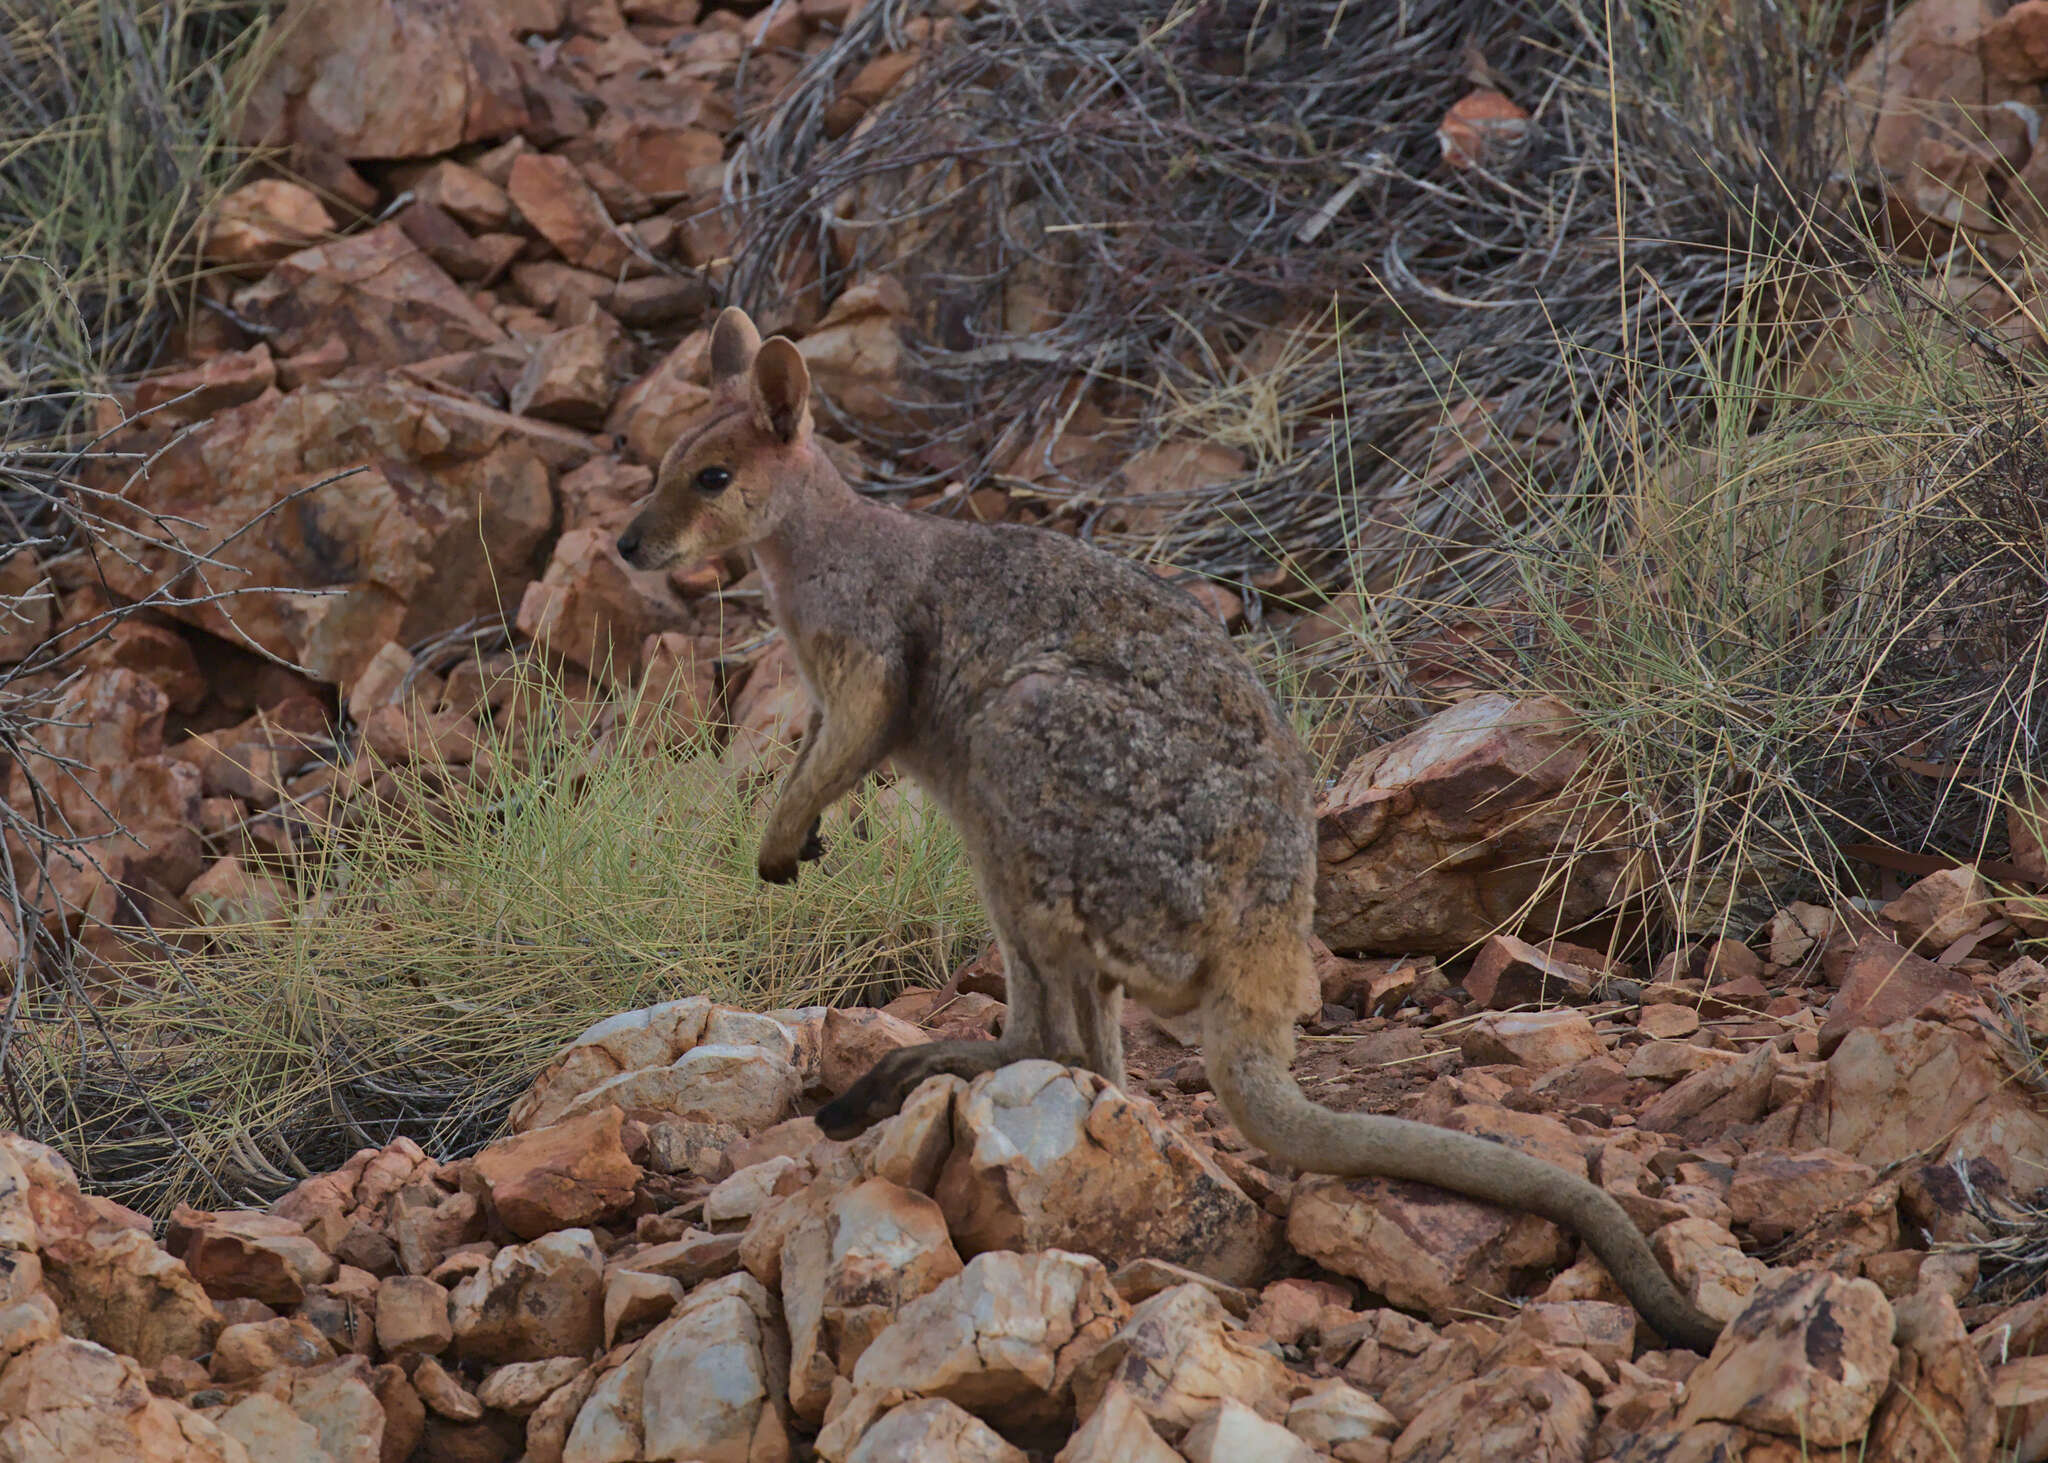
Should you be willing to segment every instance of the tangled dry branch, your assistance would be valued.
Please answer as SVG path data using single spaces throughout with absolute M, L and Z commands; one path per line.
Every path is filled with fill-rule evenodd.
M 1420 0 L 1410 3 L 1071 0 L 983 5 L 908 88 L 840 137 L 828 101 L 851 74 L 920 23 L 918 0 L 869 5 L 748 143 L 736 198 L 748 228 L 732 293 L 751 309 L 785 308 L 789 281 L 816 279 L 822 300 L 877 270 L 903 278 L 917 316 L 899 414 L 838 424 L 887 459 L 899 486 L 992 482 L 1067 501 L 1089 529 L 1242 585 L 1274 585 L 1288 563 L 1313 582 L 1387 583 L 1426 545 L 1459 539 L 1507 474 L 1555 483 L 1586 448 L 1577 425 L 1656 373 L 1693 369 L 1740 296 L 1763 287 L 1791 295 L 1787 263 L 1833 249 L 1811 218 L 1829 170 L 1820 58 L 1785 7 L 1747 3 L 1717 28 L 1647 8 Z M 1182 435 L 1233 447 L 1238 469 L 1136 498 L 1064 463 L 1052 440 L 1086 403 L 1121 425 L 1124 456 Z M 1464 171 L 1443 166 L 1436 124 L 1477 80 L 1504 90 L 1532 113 L 1525 142 Z M 1644 435 L 1670 430 L 1669 417 L 1640 422 Z

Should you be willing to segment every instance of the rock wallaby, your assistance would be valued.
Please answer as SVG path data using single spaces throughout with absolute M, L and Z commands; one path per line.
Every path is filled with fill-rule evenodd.
M 939 1072 L 967 1076 L 1039 1056 L 1125 1080 L 1118 1016 L 1124 992 L 1167 1015 L 1200 1009 L 1209 1080 L 1246 1138 L 1300 1170 L 1409 1179 L 1550 1219 L 1582 1235 L 1651 1324 L 1670 1341 L 1705 1351 L 1719 1328 L 1682 1298 L 1616 1200 L 1558 1167 L 1481 1138 L 1385 1116 L 1337 1113 L 1307 1100 L 1291 1076 L 1294 1013 L 1313 980 L 1309 949 L 1316 861 L 1310 763 L 1275 702 L 1211 616 L 1189 596 L 1134 565 L 1053 532 L 908 514 L 857 495 L 812 438 L 806 364 L 787 338 L 762 339 L 743 311 L 726 309 L 711 337 L 714 413 L 666 452 L 651 496 L 617 542 L 622 556 L 643 570 L 750 547 L 813 704 L 807 731 L 758 847 L 759 876 L 781 884 L 820 853 L 819 816 L 886 758 L 923 787 L 959 828 L 1006 965 L 1008 1024 L 996 1042 L 940 1041 L 891 1053 L 817 1117 L 826 1134 L 845 1139 L 897 1111 L 914 1086 Z

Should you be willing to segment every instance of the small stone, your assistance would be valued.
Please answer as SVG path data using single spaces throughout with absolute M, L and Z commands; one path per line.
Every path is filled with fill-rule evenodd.
M 516 1416 L 528 1416 L 559 1389 L 567 1385 L 587 1369 L 587 1364 L 577 1357 L 562 1357 L 536 1362 L 512 1363 L 492 1369 L 477 1390 L 477 1398 L 486 1408 Z
M 284 179 L 263 179 L 242 186 L 223 197 L 203 226 L 203 252 L 211 261 L 237 267 L 261 266 L 271 263 L 334 234 L 337 221 L 310 189 Z
M 1391 1441 L 1402 1429 L 1392 1414 L 1369 1395 L 1340 1378 L 1328 1378 L 1313 1384 L 1290 1405 L 1285 1419 L 1288 1430 L 1318 1448 L 1334 1452 L 1340 1445 L 1375 1438 Z
M 1837 991 L 1825 1009 L 1818 1049 L 1821 1056 L 1830 1056 L 1853 1028 L 1881 1028 L 1900 1020 L 1919 1016 L 1947 995 L 1976 996 L 1975 986 L 1966 976 L 1909 952 L 1902 946 L 1879 935 L 1867 935 L 1852 949 L 1842 967 Z
M 1747 1154 L 1737 1163 L 1728 1198 L 1734 1224 L 1749 1231 L 1760 1244 L 1771 1245 L 1802 1229 L 1823 1214 L 1868 1193 L 1877 1183 L 1875 1170 L 1831 1149 L 1816 1149 L 1798 1153 L 1773 1149 Z
M 497 1252 L 488 1265 L 457 1285 L 450 1300 L 455 1352 L 461 1358 L 492 1362 L 542 1360 L 553 1357 L 590 1355 L 601 1344 L 603 1329 L 602 1257 L 589 1230 L 568 1228 L 523 1246 L 510 1246 Z
M 1567 1066 L 1603 1055 L 1606 1048 L 1583 1013 L 1567 1009 L 1533 1013 L 1506 1013 L 1481 1018 L 1459 1038 L 1467 1061 L 1476 1064 L 1509 1063 L 1541 1071 Z
M 1972 865 L 1963 865 L 1933 873 L 1917 881 L 1879 911 L 1881 917 L 1899 928 L 1902 940 L 1924 954 L 1936 955 L 1957 939 L 1994 917 L 1995 893 Z
M 921 1399 L 898 1405 L 873 1424 L 846 1458 L 846 1463 L 1027 1463 L 1026 1455 L 979 1419 L 944 1399 Z
M 1484 1457 L 1509 1459 L 1560 1460 L 1583 1458 L 1593 1432 L 1595 1410 L 1592 1396 L 1581 1383 L 1555 1369 L 1508 1365 L 1442 1389 L 1424 1405 L 1394 1443 L 1391 1456 L 1403 1463 L 1450 1463 Z
M 604 1344 L 607 1350 L 622 1340 L 632 1340 L 644 1334 L 674 1311 L 685 1297 L 684 1287 L 674 1279 L 641 1270 L 614 1270 L 607 1279 L 604 1304 Z
M 334 1359 L 335 1351 L 324 1336 L 303 1318 L 293 1317 L 225 1326 L 214 1346 L 209 1374 L 217 1381 L 230 1383 L 244 1381 L 280 1367 L 305 1368 Z
M 1237 1336 L 1215 1297 L 1203 1287 L 1190 1285 L 1166 1291 L 1134 1308 L 1121 1328 L 1080 1369 L 1074 1380 L 1075 1405 L 1084 1415 L 1098 1405 L 1113 1382 L 1128 1389 L 1132 1402 L 1170 1439 L 1180 1436 L 1207 1416 L 1221 1399 L 1233 1399 L 1276 1418 L 1283 1415 L 1291 1389 L 1289 1372 L 1276 1357 Z
M 1325 1267 L 1358 1280 L 1393 1303 L 1440 1317 L 1494 1308 L 1497 1297 L 1515 1294 L 1524 1276 L 1563 1263 L 1570 1245 L 1557 1226 L 1534 1216 L 1468 1200 L 1428 1186 L 1387 1179 L 1310 1176 L 1295 1188 L 1287 1228 L 1289 1244 Z
M 1636 1026 L 1646 1035 L 1658 1040 L 1673 1040 L 1689 1037 L 1699 1030 L 1701 1023 L 1699 1014 L 1695 1009 L 1681 1005 L 1661 1003 L 1642 1007 L 1638 1012 Z
M 1111 1382 L 1098 1402 L 1056 1457 L 1055 1463 L 1184 1463 L 1183 1457 L 1160 1438 L 1146 1414 L 1137 1405 L 1128 1389 L 1118 1382 Z
M 482 1418 L 484 1409 L 478 1398 L 458 1381 L 433 1356 L 423 1356 L 413 1372 L 411 1380 L 422 1402 L 435 1413 L 456 1423 L 476 1422 Z
M 1075 1371 L 1104 1345 L 1128 1314 L 1099 1260 L 1059 1251 L 1028 1255 L 996 1252 L 975 1257 L 962 1272 L 906 1305 L 860 1356 L 852 1379 L 857 1392 L 878 1393 L 889 1389 L 952 1400 L 980 1416 L 1000 1418 L 1007 1427 L 1054 1422 L 1069 1414 Z
M 1701 1312 L 1718 1321 L 1729 1322 L 1742 1311 L 1771 1270 L 1760 1261 L 1743 1253 L 1733 1233 L 1704 1218 L 1688 1218 L 1665 1224 L 1651 1236 L 1651 1249 L 1682 1291 Z
M 414 1352 L 432 1355 L 443 1351 L 453 1342 L 449 1291 L 432 1279 L 418 1276 L 393 1276 L 379 1283 L 376 1298 L 376 1334 L 378 1345 L 388 1357 Z
M 1189 1430 L 1181 1445 L 1182 1455 L 1192 1463 L 1315 1463 L 1317 1455 L 1308 1444 L 1285 1427 L 1265 1419 L 1239 1401 L 1226 1397 L 1214 1411 Z
M 621 1109 L 606 1105 L 551 1126 L 530 1130 L 487 1147 L 475 1156 L 473 1170 L 501 1223 L 519 1238 L 532 1240 L 557 1230 L 586 1226 L 613 1216 L 632 1202 L 642 1171 L 623 1150 Z
M 1582 1003 L 1593 998 L 1596 987 L 1618 964 L 1600 952 L 1555 940 L 1538 945 L 1506 935 L 1495 935 L 1482 946 L 1462 984 L 1479 1006 L 1499 1010 L 1525 1005 L 1547 1007 L 1562 1003 Z
M 1065 1249 L 1093 1254 L 1112 1265 L 1149 1255 L 1194 1268 L 1229 1283 L 1244 1283 L 1264 1271 L 1278 1243 L 1278 1225 L 1222 1169 L 1146 1104 L 1093 1074 L 1045 1061 L 1016 1062 L 974 1080 L 955 1107 L 953 1150 L 934 1193 L 963 1251 Z

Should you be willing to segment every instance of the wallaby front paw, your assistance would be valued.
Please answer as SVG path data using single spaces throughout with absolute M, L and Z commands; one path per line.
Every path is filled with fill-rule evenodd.
M 796 856 L 799 862 L 815 861 L 823 857 L 827 849 L 827 845 L 820 836 L 820 819 L 814 819 Z

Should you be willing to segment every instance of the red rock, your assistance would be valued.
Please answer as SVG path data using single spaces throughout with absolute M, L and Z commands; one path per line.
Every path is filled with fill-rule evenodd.
M 453 1332 L 449 1316 L 450 1292 L 432 1279 L 419 1276 L 395 1276 L 384 1279 L 377 1288 L 375 1310 L 377 1343 L 387 1357 L 412 1352 L 437 1354 L 452 1344 Z
M 156 412 L 169 421 L 201 421 L 226 408 L 242 404 L 262 394 L 276 382 L 276 368 L 268 344 L 261 342 L 247 351 L 221 353 L 188 368 L 145 378 L 138 383 L 134 394 L 135 412 Z
M 870 421 L 886 421 L 900 413 L 898 375 L 902 354 L 899 322 L 910 312 L 910 304 L 902 285 L 887 275 L 860 280 L 839 295 L 824 316 L 798 343 L 817 390 L 830 398 L 843 412 Z
M 1964 1156 L 1986 1167 L 1976 1173 L 1979 1187 L 1996 1179 L 2028 1192 L 2048 1182 L 2048 1121 L 2012 1082 L 2005 1066 L 1974 1022 L 1913 1020 L 1876 1030 L 1852 1030 L 1826 1062 L 1825 1075 L 1798 1107 L 1785 1146 L 1795 1149 L 1829 1147 L 1876 1168 L 1923 1154 L 1928 1163 Z
M 445 211 L 415 199 L 392 220 L 410 241 L 453 279 L 478 287 L 487 287 L 498 281 L 524 251 L 527 241 L 520 235 L 501 233 L 474 236 Z
M 639 673 L 641 652 L 651 635 L 684 628 L 691 619 L 662 572 L 633 570 L 617 554 L 614 534 L 586 527 L 563 533 L 542 579 L 529 585 L 521 600 L 517 618 L 519 632 L 550 651 L 592 672 L 626 681 Z
M 1698 1012 L 1690 1007 L 1661 1003 L 1641 1007 L 1637 1016 L 1637 1028 L 1646 1035 L 1658 1040 L 1675 1040 L 1691 1036 L 1699 1030 L 1701 1022 Z
M 458 1357 L 499 1363 L 591 1354 L 602 1340 L 602 1257 L 588 1231 L 573 1229 L 555 1232 L 529 1245 L 501 1249 L 488 1264 L 455 1287 L 450 1306 Z
M 290 355 L 340 340 L 356 365 L 397 365 L 504 341 L 504 332 L 475 306 L 459 286 L 412 241 L 395 221 L 365 232 L 296 253 L 279 263 L 266 278 L 234 296 L 235 310 L 269 331 L 268 343 L 279 354 Z
M 61 1310 L 64 1330 L 154 1367 L 170 1356 L 197 1358 L 212 1349 L 223 1325 L 219 1312 L 184 1265 L 155 1244 L 146 1232 L 105 1221 L 95 1220 L 66 1233 L 49 1223 L 42 1223 L 46 1288 Z
M 0 1454 L 31 1463 L 56 1463 L 60 1460 L 119 1459 L 150 1463 L 247 1463 L 249 1455 L 240 1443 L 207 1418 L 180 1403 L 150 1394 L 143 1365 L 82 1340 L 63 1336 L 30 1347 L 0 1374 Z
M 307 1321 L 294 1317 L 240 1323 L 223 1328 L 215 1344 L 210 1364 L 210 1374 L 215 1381 L 229 1383 L 243 1382 L 279 1368 L 304 1368 L 334 1359 L 334 1351 L 324 1336 Z
M 591 138 L 596 149 L 618 175 L 653 200 L 666 202 L 689 196 L 710 169 L 718 168 L 723 162 L 723 142 L 719 134 L 699 125 L 682 125 L 660 118 L 613 113 L 606 115 Z
M 444 211 L 467 228 L 481 232 L 497 231 L 507 227 L 512 217 L 511 203 L 506 191 L 480 172 L 448 159 L 443 159 L 428 169 L 412 186 L 419 199 Z
M 623 440 L 634 459 L 651 467 L 658 464 L 667 450 L 684 431 L 709 419 L 712 412 L 712 397 L 708 385 L 709 331 L 696 331 L 686 336 L 659 364 L 620 393 L 607 424 L 607 431 Z
M 245 106 L 242 129 L 245 144 L 280 145 L 296 141 L 351 159 L 390 159 L 433 156 L 463 144 L 514 133 L 528 122 L 523 76 L 530 71 L 507 17 L 493 13 L 502 7 L 449 6 L 425 0 L 361 0 L 344 6 L 319 6 L 289 30 L 269 56 Z
M 585 1226 L 614 1216 L 632 1202 L 642 1169 L 628 1158 L 621 1143 L 622 1113 L 615 1107 L 605 1107 L 551 1126 L 534 1129 L 491 1145 L 476 1156 L 474 1170 L 499 1221 L 518 1238 L 532 1240 L 555 1230 Z
M 1840 987 L 1825 1009 L 1818 1050 L 1823 1057 L 1832 1054 L 1852 1029 L 1887 1027 L 1896 1021 L 1920 1016 L 1947 995 L 1975 996 L 1975 985 L 1964 975 L 1914 955 L 1895 942 L 1878 935 L 1866 935 L 1844 961 Z
M 1233 1330 L 1217 1298 L 1202 1286 L 1190 1284 L 1171 1288 L 1131 1308 L 1122 1325 L 1081 1364 L 1073 1379 L 1075 1411 L 1084 1418 L 1102 1404 L 1113 1387 L 1126 1389 L 1130 1402 L 1167 1437 L 1181 1437 L 1226 1398 L 1279 1418 L 1286 1410 L 1288 1374 L 1276 1358 Z M 985 1255 L 974 1262 L 968 1274 L 998 1257 Z M 988 1307 L 978 1307 L 973 1319 L 981 1322 Z
M 1994 892 L 1972 865 L 1945 869 L 1917 881 L 1880 911 L 1882 917 L 1897 926 L 1903 940 L 1925 954 L 1936 955 L 1957 939 L 1996 917 Z
M 1606 1048 L 1584 1015 L 1575 1011 L 1556 1010 L 1537 1012 L 1513 1012 L 1483 1017 L 1460 1035 L 1459 1042 L 1468 1062 L 1475 1064 L 1511 1063 L 1537 1071 L 1547 1071 L 1601 1056 Z
M 963 1254 L 1055 1248 L 1094 1255 L 1113 1265 L 1144 1256 L 1166 1259 L 1234 1284 L 1246 1284 L 1267 1271 L 1279 1237 L 1275 1223 L 1212 1159 L 1162 1120 L 1156 1110 L 1089 1073 L 1036 1061 L 1016 1063 L 975 1079 L 955 1105 L 953 1151 L 933 1193 Z
M 126 488 L 135 507 L 122 513 L 140 528 L 148 515 L 195 524 L 178 532 L 232 570 L 238 585 L 345 585 L 338 596 L 256 595 L 172 610 L 177 617 L 235 642 L 244 636 L 326 679 L 351 682 L 378 647 L 393 640 L 405 643 L 495 609 L 525 587 L 533 556 L 554 518 L 543 433 L 562 431 L 404 387 L 305 388 L 230 409 L 176 442 Z M 137 562 L 108 555 L 104 569 L 116 592 L 141 597 L 184 564 L 182 555 L 154 544 L 162 530 L 149 528 L 150 545 L 117 534 L 118 545 Z M 308 493 L 307 486 L 341 469 L 367 463 L 368 470 Z M 259 516 L 272 526 L 267 533 L 238 533 Z
M 45 827 L 53 809 L 73 836 L 90 841 L 68 851 L 57 851 L 22 891 L 30 903 L 52 912 L 59 906 L 111 921 L 120 898 L 140 899 L 148 908 L 174 899 L 177 890 L 197 874 L 204 860 L 195 834 L 201 781 L 190 769 L 163 754 L 163 726 L 169 703 L 161 688 L 129 669 L 114 666 L 84 671 L 37 714 L 50 720 L 27 731 L 23 744 L 32 754 L 8 768 L 6 799 L 18 815 Z M 32 776 L 46 802 L 39 811 Z M 73 763 L 67 771 L 50 758 Z
M 2048 786 L 2015 789 L 2006 810 L 2005 819 L 2010 844 L 2011 860 L 2024 877 L 2040 884 L 2048 884 Z M 2048 9 L 2048 0 L 2026 0 L 2026 3 Z
M 2017 44 L 1987 44 L 1998 8 L 1984 0 L 1924 0 L 1901 10 L 1842 83 L 1847 107 L 1839 124 L 1842 139 L 1877 172 L 1908 230 L 1917 225 L 1921 236 L 1907 240 L 1922 249 L 1944 247 L 1950 229 L 1997 230 L 2004 223 L 1991 212 L 1994 183 L 2009 184 L 2010 159 L 2026 158 L 2030 139 L 2009 104 L 2029 105 L 2039 97 L 2031 82 L 2011 79 L 1999 69 L 2026 69 L 2025 50 Z M 2001 39 L 2016 42 L 2031 18 L 2023 18 Z
M 177 629 L 130 616 L 107 627 L 105 637 L 84 648 L 80 657 L 83 665 L 105 669 L 119 668 L 134 672 L 158 687 L 165 694 L 171 710 L 187 715 L 200 709 L 210 689 L 208 678 L 201 670 L 189 641 Z
M 1509 936 L 1493 936 L 1481 949 L 1463 983 L 1467 992 L 1480 1006 L 1498 1009 L 1531 1004 L 1540 1006 L 1590 1000 L 1601 978 L 1617 972 L 1617 964 L 1597 951 L 1555 940 L 1538 946 Z
M 1491 88 L 1477 88 L 1452 105 L 1439 124 L 1437 134 L 1443 158 L 1453 169 L 1495 168 L 1513 156 L 1528 137 L 1530 113 L 1502 93 Z
M 1992 75 L 2013 82 L 2037 82 L 2048 78 L 2048 0 L 2020 0 L 2001 16 L 1984 28 L 1980 45 L 1985 66 Z
M 1430 1399 L 1394 1442 L 1391 1456 L 1405 1463 L 1444 1463 L 1478 1457 L 1560 1460 L 1583 1457 L 1592 1435 L 1595 1418 L 1593 1399 L 1582 1384 L 1554 1369 L 1508 1365 L 1443 1390 Z
M 526 221 L 571 264 L 611 278 L 634 257 L 602 204 L 571 160 L 546 154 L 527 154 L 514 159 L 507 186 L 508 195 Z
M 826 1013 L 820 1052 L 820 1084 L 835 1094 L 845 1091 L 889 1051 L 930 1041 L 929 1033 L 917 1026 L 872 1008 L 831 1008 Z
M 1247 1326 L 1284 1346 L 1298 1345 L 1315 1333 L 1319 1318 L 1327 1306 L 1347 1306 L 1352 1298 L 1351 1290 L 1329 1282 L 1290 1278 L 1273 1282 L 1262 1289 L 1258 1305 L 1247 1318 Z M 1131 1298 L 1120 1284 L 1119 1293 Z
M 1456 704 L 1408 736 L 1357 759 L 1318 801 L 1317 933 L 1337 953 L 1387 951 L 1453 954 L 1514 924 L 1529 907 L 1522 935 L 1591 919 L 1634 893 L 1645 875 L 1617 825 L 1585 814 L 1595 792 L 1580 785 L 1589 750 L 1588 737 L 1562 702 L 1486 694 Z M 1470 851 L 1453 869 L 1442 866 L 1446 842 Z
M 174 1214 L 168 1236 L 171 1247 L 213 1298 L 245 1297 L 276 1305 L 296 1305 L 302 1298 L 306 1286 L 326 1283 L 336 1275 L 336 1261 L 305 1236 L 303 1229 L 291 1220 L 258 1211 L 208 1213 L 181 1206 Z
M 461 1423 L 480 1421 L 483 1415 L 483 1407 L 476 1397 L 431 1356 L 424 1356 L 413 1371 L 411 1379 L 415 1390 L 427 1407 L 444 1418 Z
M 1732 1422 L 1820 1447 L 1840 1447 L 1862 1436 L 1890 1380 L 1894 1361 L 1892 1309 L 1874 1284 L 1817 1272 L 1792 1272 L 1761 1285 L 1744 1311 L 1729 1324 L 1707 1362 L 1692 1374 L 1678 1421 L 1682 1426 L 1709 1421 Z
M 1771 1149 L 1746 1155 L 1738 1162 L 1728 1194 L 1733 1223 L 1748 1230 L 1759 1243 L 1768 1246 L 1800 1230 L 1821 1215 L 1868 1193 L 1877 1183 L 1875 1170 L 1834 1150 L 1820 1149 L 1797 1153 Z
M 432 1182 L 413 1182 L 400 1189 L 388 1205 L 388 1232 L 401 1267 L 409 1274 L 434 1274 L 449 1254 L 483 1237 L 484 1223 L 481 1203 L 474 1194 L 463 1192 L 448 1194 Z
M 464 766 L 476 761 L 484 733 L 472 717 L 455 711 L 426 711 L 417 700 L 403 705 L 388 705 L 373 711 L 361 727 L 365 745 L 387 764 L 425 763 L 446 766 Z
M 1638 1126 L 1653 1131 L 1673 1132 L 1699 1141 L 1724 1134 L 1730 1127 L 1757 1121 L 1766 1109 L 1775 1072 L 1772 1049 L 1765 1045 L 1739 1061 L 1720 1064 L 1685 1077 L 1642 1109 L 1637 1116 Z
M 1817 946 L 1825 944 L 1835 931 L 1837 920 L 1833 910 L 1796 901 L 1773 916 L 1768 929 L 1768 953 L 1771 964 L 1789 968 L 1806 960 Z
M 1354 1278 L 1396 1304 L 1439 1316 L 1492 1310 L 1495 1297 L 1512 1295 L 1522 1275 L 1563 1262 L 1569 1246 L 1559 1229 L 1545 1220 L 1466 1200 L 1426 1186 L 1373 1178 L 1347 1180 L 1313 1175 L 1295 1188 L 1287 1228 L 1288 1243 L 1326 1268 Z
M 615 322 L 601 312 L 594 312 L 590 322 L 547 336 L 537 344 L 526 368 L 512 390 L 509 405 L 514 412 L 592 429 L 603 423 L 624 375 L 632 348 Z
M 231 266 L 263 266 L 328 238 L 337 230 L 335 219 L 312 191 L 297 183 L 279 179 L 265 179 L 246 184 L 223 197 L 203 225 L 203 252 L 210 261 Z

